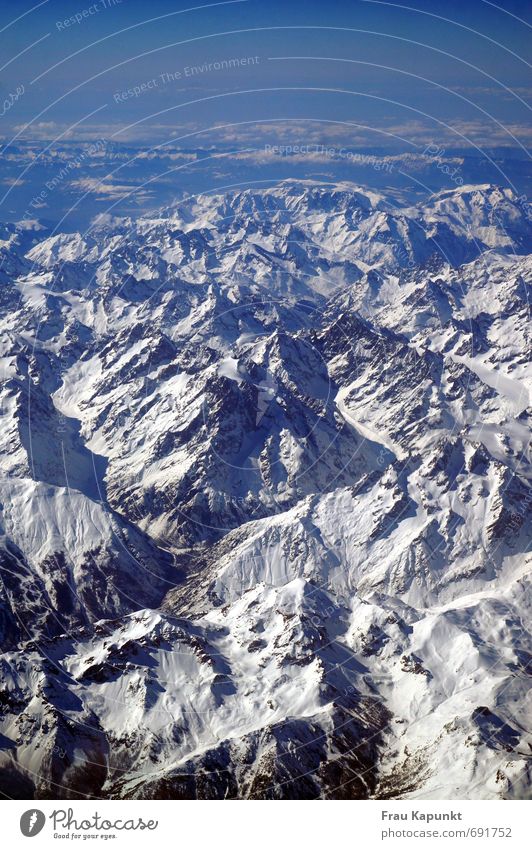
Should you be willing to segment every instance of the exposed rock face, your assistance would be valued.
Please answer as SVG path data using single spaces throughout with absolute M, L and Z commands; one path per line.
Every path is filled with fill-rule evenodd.
M 530 225 L 511 192 L 486 185 L 441 192 L 424 205 L 399 209 L 383 195 L 346 185 L 287 182 L 270 189 L 196 198 L 156 219 L 117 221 L 86 236 L 6 229 L 0 274 L 1 359 L 0 628 L 2 639 L 0 709 L 0 775 L 11 797 L 224 798 L 522 798 L 531 789 L 530 620 L 531 597 L 527 559 L 532 501 L 528 444 Z

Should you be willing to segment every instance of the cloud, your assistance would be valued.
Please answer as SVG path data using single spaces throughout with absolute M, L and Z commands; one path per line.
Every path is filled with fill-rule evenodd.
M 354 122 L 336 123 L 299 119 L 295 120 L 281 120 L 233 126 L 219 126 L 197 136 L 197 143 L 208 142 L 238 146 L 260 146 L 267 142 L 274 144 L 339 144 L 364 149 L 374 146 L 379 148 L 420 150 L 428 144 L 435 143 L 451 147 L 463 147 L 469 144 L 481 147 L 491 147 L 495 144 L 516 145 L 509 133 L 524 144 L 532 138 L 532 127 L 522 124 L 510 123 L 505 129 L 490 121 L 449 119 L 446 126 L 437 122 L 418 119 L 399 122 L 395 120 L 382 121 L 371 126 L 362 126 Z
M 81 144 L 103 139 L 116 147 L 116 159 L 126 156 L 122 146 L 130 144 L 145 147 L 138 155 L 145 160 L 166 159 L 176 162 L 194 161 L 202 156 L 193 149 L 232 149 L 236 153 L 247 148 L 260 149 L 269 144 L 330 145 L 362 150 L 403 151 L 421 152 L 428 144 L 437 144 L 448 149 L 472 147 L 491 148 L 495 145 L 517 147 L 517 143 L 512 136 L 524 145 L 532 142 L 532 126 L 515 122 L 502 127 L 489 120 L 470 120 L 450 118 L 444 124 L 419 118 L 401 121 L 390 117 L 369 125 L 353 120 L 332 122 L 320 119 L 275 119 L 207 127 L 191 122 L 180 124 L 124 124 L 108 123 L 77 127 L 74 134 L 67 126 L 51 122 L 41 122 L 25 129 L 21 140 L 27 144 L 47 140 Z M 109 159 L 109 151 L 103 148 L 90 157 L 92 161 Z
M 107 181 L 95 179 L 87 176 L 70 182 L 71 188 L 84 193 L 90 193 L 98 200 L 121 200 L 128 197 L 139 202 L 147 200 L 151 197 L 150 192 L 137 185 L 129 184 L 116 184 L 107 178 L 103 178 Z

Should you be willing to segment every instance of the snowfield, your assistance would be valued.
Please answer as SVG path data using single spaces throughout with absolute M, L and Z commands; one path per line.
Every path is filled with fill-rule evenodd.
M 54 234 L 40 224 L 8 226 L 0 248 L 1 324 L 0 629 L 2 637 L 0 709 L 0 769 L 4 790 L 15 798 L 281 798 L 522 799 L 532 794 L 532 664 L 530 566 L 531 470 L 529 453 L 531 232 L 524 210 L 510 190 L 487 185 L 442 191 L 415 206 L 348 184 L 287 181 L 266 189 L 197 196 L 151 218 L 102 220 L 86 234 Z

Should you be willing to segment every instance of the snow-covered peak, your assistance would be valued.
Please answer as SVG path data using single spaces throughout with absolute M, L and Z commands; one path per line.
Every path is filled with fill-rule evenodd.
M 0 625 L 4 641 L 0 768 L 28 796 L 47 796 L 62 783 L 99 797 L 283 797 L 520 798 L 530 794 L 526 683 L 530 660 L 525 623 L 530 612 L 528 548 L 531 475 L 529 441 L 531 241 L 525 205 L 508 189 L 473 185 L 440 192 L 412 206 L 394 196 L 351 185 L 288 180 L 272 186 L 190 197 L 168 211 L 135 220 L 101 217 L 85 236 L 7 225 L 0 230 L 1 417 L 0 554 L 3 570 Z

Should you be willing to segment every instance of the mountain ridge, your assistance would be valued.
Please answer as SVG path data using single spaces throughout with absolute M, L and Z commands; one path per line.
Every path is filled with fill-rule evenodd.
M 489 185 L 443 191 L 413 206 L 349 184 L 285 181 L 272 188 L 199 196 L 152 218 L 100 220 L 89 234 L 56 234 L 7 225 L 10 235 L 1 245 L 2 406 L 1 559 L 3 583 L 0 628 L 3 635 L 0 768 L 14 796 L 141 798 L 524 798 L 530 795 L 529 612 L 530 461 L 528 457 L 530 226 L 524 207 L 511 191 Z

